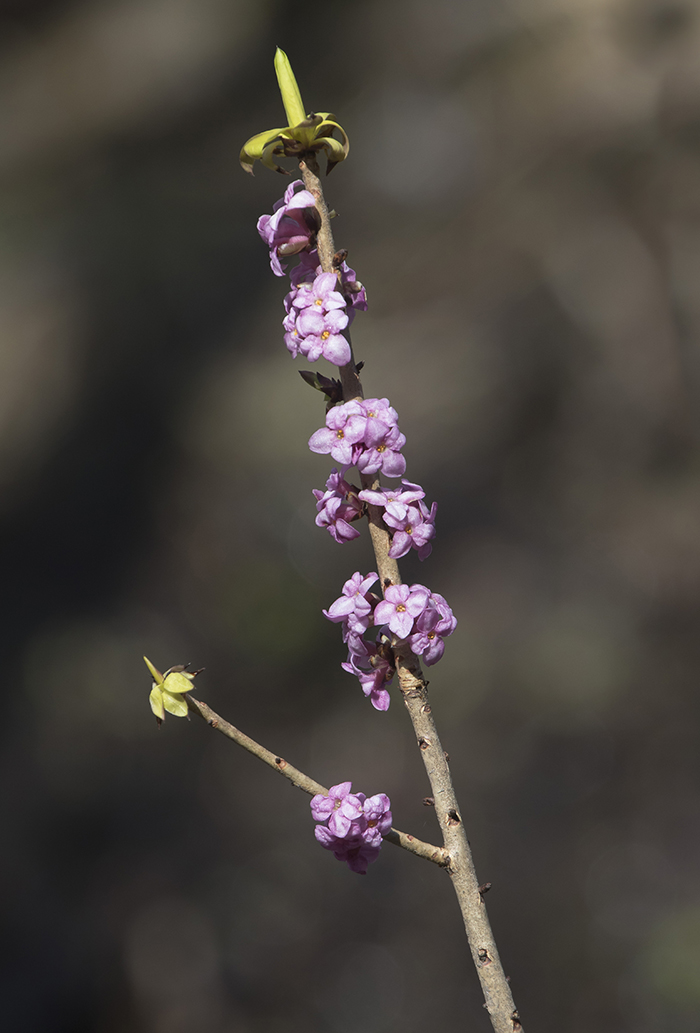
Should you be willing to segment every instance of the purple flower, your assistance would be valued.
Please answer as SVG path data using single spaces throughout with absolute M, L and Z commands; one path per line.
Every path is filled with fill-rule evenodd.
M 373 604 L 367 597 L 369 589 L 379 577 L 375 572 L 364 576 L 357 571 L 344 585 L 342 595 L 332 603 L 328 610 L 323 610 L 323 615 L 336 624 L 341 622 L 353 633 L 360 636 L 366 631 L 370 624 Z
M 330 454 L 335 461 L 346 466 L 354 465 L 362 449 L 359 444 L 362 440 L 365 432 L 366 420 L 358 401 L 356 400 L 332 407 L 326 415 L 326 427 L 315 432 L 309 440 L 309 448 L 314 452 L 320 454 Z
M 425 493 L 420 485 L 402 479 L 403 488 L 371 490 L 365 489 L 359 493 L 359 498 L 371 504 L 382 507 L 386 507 L 391 502 L 406 506 L 410 503 L 425 498 Z
M 377 625 L 387 624 L 392 633 L 401 639 L 406 639 L 412 631 L 415 621 L 423 612 L 428 604 L 429 592 L 424 586 L 391 585 L 386 590 L 384 600 L 378 603 L 374 610 L 373 623 Z
M 283 320 L 283 326 L 285 330 L 284 341 L 292 357 L 296 358 L 301 348 L 302 338 L 297 329 L 296 324 L 296 313 L 288 313 Z
M 258 232 L 270 249 L 270 264 L 275 275 L 284 276 L 284 267 L 280 264 L 279 256 L 286 257 L 297 253 L 308 247 L 320 227 L 320 218 L 312 194 L 304 189 L 302 180 L 295 180 L 286 190 L 283 198 L 274 204 L 273 216 L 265 215 L 261 216 L 257 223 Z M 302 189 L 297 193 L 298 188 Z
M 337 542 L 342 543 L 358 537 L 360 532 L 349 524 L 362 515 L 363 507 L 358 496 L 357 489 L 352 487 L 343 477 L 345 470 L 340 473 L 334 468 L 326 483 L 326 492 L 314 489 L 313 493 L 317 500 L 317 515 L 315 522 L 318 527 L 327 527 L 331 535 Z
M 437 503 L 433 503 L 430 512 L 420 499 L 417 504 L 408 505 L 389 503 L 385 509 L 384 522 L 394 530 L 389 556 L 395 560 L 405 555 L 411 547 L 415 548 L 421 561 L 430 555 L 433 547 L 429 544 L 435 533 L 435 518 L 437 510 Z
M 368 831 L 365 835 L 366 840 L 374 836 L 384 836 L 391 829 L 392 821 L 391 803 L 389 797 L 385 794 L 378 794 L 365 800 L 363 804 L 364 817 L 367 821 Z
M 314 820 L 321 823 L 315 827 L 315 837 L 323 847 L 332 851 L 337 859 L 345 861 L 352 870 L 361 874 L 366 874 L 367 868 L 379 855 L 383 837 L 390 831 L 392 819 L 390 799 L 384 794 L 378 794 L 368 799 L 363 793 L 352 794 L 350 781 L 330 788 L 328 796 L 320 794 L 311 799 L 311 809 Z
M 357 796 L 350 793 L 352 782 L 345 782 L 330 788 L 328 796 L 320 794 L 314 796 L 311 801 L 312 815 L 317 822 L 326 822 L 329 830 L 333 835 L 342 838 L 350 832 L 352 823 L 363 815 L 363 802 Z
M 406 437 L 395 427 L 389 428 L 381 433 L 381 425 L 378 420 L 372 427 L 372 443 L 359 457 L 356 464 L 361 473 L 370 474 L 382 472 L 389 477 L 400 477 L 405 471 L 407 462 L 399 450 L 406 444 Z
M 412 483 L 402 479 L 403 488 L 390 490 L 385 489 L 361 491 L 358 496 L 361 500 L 385 509 L 384 520 L 385 524 L 394 531 L 392 543 L 389 553 L 389 557 L 397 559 L 406 554 L 412 547 L 416 549 L 421 560 L 425 559 L 432 552 L 432 547 L 429 543 L 435 534 L 436 503 L 428 510 L 422 500 L 425 494 L 420 485 Z
M 356 278 L 355 270 L 351 269 L 344 260 L 340 267 L 342 291 L 348 302 L 351 307 L 351 316 L 354 316 L 354 310 L 367 311 L 367 304 L 366 291 L 364 287 Z
M 351 356 L 350 346 L 347 340 L 340 332 L 348 326 L 348 315 L 344 309 L 332 308 L 325 312 L 316 309 L 311 305 L 301 311 L 296 320 L 296 330 L 301 339 L 299 349 L 310 362 L 316 362 L 321 356 L 338 366 L 343 366 L 350 362 Z
M 386 399 L 355 400 L 332 407 L 326 415 L 326 426 L 313 434 L 308 443 L 312 451 L 323 454 L 330 453 L 333 458 L 345 465 L 356 465 L 361 472 L 371 474 L 383 471 L 388 477 L 401 476 L 405 471 L 405 460 L 399 451 L 405 443 L 405 438 L 398 428 L 398 415 Z
M 349 651 L 348 660 L 340 666 L 358 678 L 364 693 L 370 700 L 375 709 L 382 711 L 388 710 L 390 703 L 390 696 L 387 686 L 392 680 L 395 673 L 393 658 L 383 646 L 369 643 L 353 635 L 348 639 Z
M 309 308 L 323 314 L 335 309 L 345 309 L 346 303 L 342 294 L 337 290 L 338 282 L 336 274 L 328 272 L 316 276 L 312 283 L 300 283 L 297 288 L 292 303 L 294 307 L 301 310 Z
M 410 648 L 415 655 L 422 656 L 426 666 L 431 666 L 440 660 L 444 652 L 444 639 L 452 634 L 457 624 L 451 609 L 442 596 L 437 593 L 431 593 L 426 607 L 422 614 L 416 619 L 413 632 L 410 637 Z

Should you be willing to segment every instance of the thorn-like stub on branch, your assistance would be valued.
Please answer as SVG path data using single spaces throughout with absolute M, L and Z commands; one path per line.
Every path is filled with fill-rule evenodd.
M 425 737 L 419 737 L 418 742 L 419 748 L 424 751 L 428 749 L 432 744 L 429 738 Z
M 356 371 L 358 374 L 361 372 L 365 365 L 365 361 L 361 361 L 356 363 L 355 367 Z
M 278 767 L 282 769 L 287 766 L 287 761 L 280 757 L 275 757 L 275 763 Z
M 522 1027 L 517 1009 L 512 1012 L 511 1019 L 513 1023 L 513 1029 L 516 1033 L 522 1029 Z
M 444 751 L 444 756 L 446 761 L 449 763 L 450 757 L 449 758 L 449 753 L 446 751 Z
M 478 952 L 479 964 L 483 965 L 491 964 L 492 960 L 486 948 L 480 948 Z
M 459 815 L 456 810 L 452 809 L 448 811 L 447 820 L 447 824 L 451 827 L 455 827 L 461 823 L 461 819 Z
M 478 887 L 478 891 L 483 900 L 484 894 L 488 892 L 492 886 L 492 882 L 485 882 Z
M 426 796 L 422 801 L 424 806 L 433 807 L 435 806 L 435 799 L 431 796 Z
M 430 704 L 426 703 L 422 705 L 421 709 L 421 713 L 426 714 L 430 714 L 431 712 L 431 708 Z
M 219 725 L 219 723 L 217 719 L 216 718 L 212 718 L 209 722 L 209 723 L 212 728 L 217 729 Z

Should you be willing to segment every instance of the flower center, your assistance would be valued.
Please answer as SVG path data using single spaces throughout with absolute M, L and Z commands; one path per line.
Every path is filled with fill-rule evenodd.
M 336 433 L 336 437 L 339 439 L 344 439 L 344 433 L 342 429 L 338 429 Z
M 323 340 L 327 340 L 330 335 L 330 331 L 326 330 L 321 334 L 321 339 Z
M 403 604 L 398 604 L 396 608 L 396 611 L 400 613 L 405 612 L 406 608 Z

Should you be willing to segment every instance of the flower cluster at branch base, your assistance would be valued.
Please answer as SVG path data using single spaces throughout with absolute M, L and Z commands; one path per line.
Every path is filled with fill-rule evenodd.
M 336 859 L 345 861 L 352 870 L 360 874 L 366 874 L 368 865 L 377 859 L 382 845 L 382 838 L 391 829 L 392 817 L 390 800 L 386 794 L 378 794 L 368 798 L 362 793 L 351 794 L 352 782 L 345 782 L 330 788 L 328 795 L 318 794 L 312 798 L 310 805 L 313 818 L 318 824 L 315 829 L 315 836 L 323 847 L 332 851 Z
M 386 711 L 391 703 L 388 687 L 395 673 L 391 643 L 393 637 L 408 642 L 411 650 L 416 656 L 422 656 L 427 666 L 435 664 L 443 655 L 445 638 L 452 634 L 457 622 L 445 598 L 421 585 L 389 585 L 382 600 L 370 590 L 379 577 L 373 572 L 365 576 L 357 571 L 344 585 L 342 594 L 323 614 L 332 622 L 342 624 L 343 640 L 348 646 L 348 659 L 342 665 L 344 670 L 357 676 L 365 694 L 377 710 Z M 364 635 L 372 625 L 379 628 L 374 642 L 365 641 Z
M 305 189 L 302 180 L 296 180 L 286 190 L 283 198 L 275 203 L 272 215 L 262 215 L 257 223 L 258 232 L 270 250 L 270 264 L 275 275 L 283 276 L 286 270 L 279 259 L 300 254 L 300 262 L 290 273 L 291 290 L 285 298 L 284 341 L 293 358 L 300 354 L 313 363 L 323 357 L 337 366 L 345 366 L 352 360 L 349 342 L 342 332 L 350 325 L 356 310 L 367 310 L 366 290 L 356 279 L 355 271 L 339 260 L 336 272 L 323 272 L 314 243 L 320 226 L 320 217 L 312 194 Z

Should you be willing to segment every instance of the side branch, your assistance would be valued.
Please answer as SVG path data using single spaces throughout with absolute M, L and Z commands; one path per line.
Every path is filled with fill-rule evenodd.
M 328 795 L 328 789 L 291 765 L 287 761 L 271 752 L 221 717 L 206 704 L 196 699 L 190 694 L 185 694 L 190 709 L 195 711 L 212 727 L 242 747 L 285 777 L 294 785 L 310 795 Z M 422 841 L 393 827 L 383 839 L 441 867 L 449 867 L 450 860 L 447 850 Z

